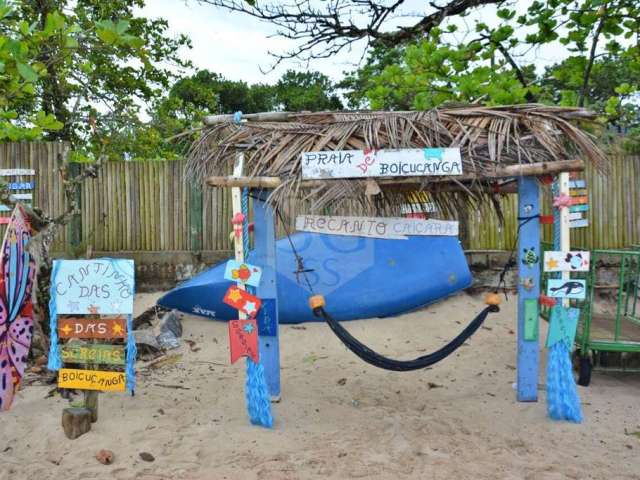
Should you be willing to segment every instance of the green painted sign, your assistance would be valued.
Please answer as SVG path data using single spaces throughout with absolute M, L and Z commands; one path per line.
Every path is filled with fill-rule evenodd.
M 538 339 L 538 299 L 524 299 L 524 341 L 534 341 Z
M 125 355 L 124 346 L 120 345 L 108 345 L 98 344 L 84 345 L 72 344 L 62 346 L 62 354 L 61 358 L 63 363 L 84 364 L 100 364 L 125 365 Z

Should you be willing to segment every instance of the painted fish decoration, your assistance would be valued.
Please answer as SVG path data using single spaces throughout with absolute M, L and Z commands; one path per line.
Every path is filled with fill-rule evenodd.
M 584 289 L 584 285 L 582 282 L 572 281 L 567 281 L 562 285 L 558 287 L 548 289 L 552 292 L 556 292 L 563 291 L 564 295 L 576 294 L 581 293 Z
M 31 227 L 22 206 L 16 205 L 6 232 L 0 253 L 0 410 L 8 410 L 12 404 L 15 393 L 18 389 L 24 373 L 33 333 L 33 310 L 31 296 L 35 265 L 26 248 L 32 234 Z

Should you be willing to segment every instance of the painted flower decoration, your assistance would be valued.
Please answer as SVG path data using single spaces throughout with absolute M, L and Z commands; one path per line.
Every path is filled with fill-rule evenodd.
M 572 200 L 570 196 L 565 194 L 561 194 L 554 198 L 553 202 L 553 206 L 556 208 L 563 208 L 568 207 L 572 205 Z

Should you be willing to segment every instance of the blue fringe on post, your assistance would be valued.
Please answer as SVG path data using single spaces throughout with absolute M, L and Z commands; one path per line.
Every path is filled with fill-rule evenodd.
M 580 423 L 582 419 L 580 400 L 574 378 L 571 360 L 571 345 L 567 345 L 564 341 L 559 341 L 548 348 L 547 369 L 547 408 L 549 416 L 554 420 L 563 420 Z M 566 321 L 567 311 L 559 298 L 559 303 L 552 308 L 549 323 Z M 559 209 L 555 208 L 554 213 L 554 250 L 560 250 L 560 216 Z M 557 180 L 552 187 L 554 197 L 559 194 L 559 185 Z M 562 276 L 558 272 L 557 277 Z
M 251 358 L 247 358 L 246 363 L 246 375 L 245 394 L 248 412 L 251 423 L 269 428 L 273 427 L 273 419 L 271 409 L 271 403 L 264 372 L 264 367 L 259 363 L 254 362 Z M 242 212 L 245 218 L 243 225 L 243 245 L 246 259 L 248 255 L 249 249 L 248 214 L 248 188 L 243 188 L 242 193 L 241 202 Z
M 127 329 L 128 333 L 127 337 L 126 356 L 126 387 L 133 397 L 135 392 L 136 382 L 135 366 L 137 354 L 137 349 L 133 331 L 133 317 L 130 313 L 127 317 Z
M 55 294 L 53 291 L 53 285 L 51 285 L 50 299 L 49 304 L 50 326 L 50 349 L 49 351 L 47 368 L 51 371 L 58 371 L 62 365 L 58 346 L 57 323 L 57 312 Z M 52 279 L 56 277 L 57 270 L 59 269 L 59 265 L 57 261 L 54 261 L 51 276 Z
M 558 341 L 548 349 L 547 376 L 547 408 L 549 416 L 554 420 L 563 420 L 581 424 L 583 418 L 581 409 L 580 400 L 573 375 L 572 366 L 570 359 L 570 352 L 564 341 Z

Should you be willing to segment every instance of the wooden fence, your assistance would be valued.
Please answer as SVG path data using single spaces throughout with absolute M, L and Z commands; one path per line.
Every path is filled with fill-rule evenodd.
M 202 191 L 183 181 L 183 161 L 111 162 L 104 166 L 97 179 L 85 181 L 79 193 L 81 201 L 81 219 L 75 226 L 82 232 L 73 249 L 78 252 L 88 249 L 101 252 L 135 251 L 139 252 L 200 251 L 230 250 L 230 192 L 220 189 L 206 188 Z M 609 176 L 599 176 L 589 167 L 584 174 L 587 184 L 590 208 L 588 212 L 589 228 L 572 229 L 572 244 L 586 248 L 618 248 L 640 243 L 640 156 L 617 156 L 611 159 Z M 68 148 L 64 143 L 13 143 L 0 145 L 0 168 L 35 168 L 34 204 L 48 214 L 59 214 L 65 209 L 60 174 Z M 517 195 L 503 197 L 501 202 L 505 215 L 505 223 L 501 226 L 494 211 L 487 205 L 467 217 L 465 248 L 476 250 L 502 250 L 512 248 L 515 239 Z M 57 251 L 69 250 L 71 232 L 62 232 L 55 245 Z M 545 213 L 550 213 L 548 189 L 544 196 Z M 545 238 L 551 238 L 550 228 L 545 226 Z M 4 178 L 11 181 L 23 181 L 27 178 Z M 292 205 L 290 216 L 295 213 Z

